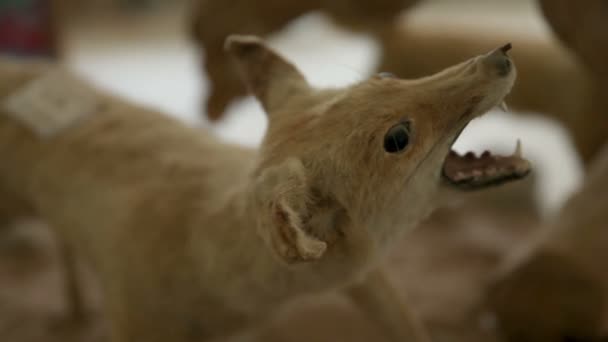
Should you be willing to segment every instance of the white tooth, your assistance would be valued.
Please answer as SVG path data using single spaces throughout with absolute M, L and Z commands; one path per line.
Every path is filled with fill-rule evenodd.
M 503 101 L 499 104 L 498 108 L 499 107 L 502 111 L 507 112 L 509 111 L 508 107 L 505 101 Z
M 519 139 L 517 139 L 516 147 L 514 152 L 513 156 L 521 158 L 522 156 L 522 147 L 521 140 Z

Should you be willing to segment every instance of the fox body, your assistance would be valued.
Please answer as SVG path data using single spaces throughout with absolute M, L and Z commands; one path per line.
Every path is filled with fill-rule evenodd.
M 515 70 L 503 47 L 420 80 L 405 80 L 379 75 L 344 89 L 312 89 L 295 67 L 255 37 L 233 36 L 226 42 L 246 85 L 261 102 L 269 118 L 269 129 L 259 150 L 233 146 L 154 111 L 142 108 L 101 92 L 51 65 L 5 61 L 0 62 L 0 98 L 4 103 L 36 81 L 51 76 L 49 90 L 67 83 L 92 96 L 86 105 L 70 107 L 70 96 L 55 101 L 51 117 L 81 107 L 91 112 L 42 136 L 25 117 L 45 106 L 15 108 L 4 106 L 0 116 L 0 184 L 4 202 L 20 206 L 19 211 L 44 218 L 75 253 L 87 257 L 99 275 L 114 341 L 201 341 L 230 336 L 263 319 L 282 303 L 298 295 L 342 289 L 394 339 L 429 339 L 385 278 L 377 262 L 395 239 L 416 226 L 440 201 L 440 196 L 489 186 L 525 176 L 530 166 L 520 156 L 458 156 L 449 148 L 468 122 L 501 102 L 514 83 Z

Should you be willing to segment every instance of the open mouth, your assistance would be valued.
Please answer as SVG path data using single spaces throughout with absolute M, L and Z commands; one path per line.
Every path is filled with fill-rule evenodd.
M 479 156 L 472 152 L 468 152 L 463 155 L 451 150 L 445 159 L 442 170 L 442 177 L 451 185 L 466 190 L 474 190 L 502 184 L 523 178 L 530 173 L 531 167 L 529 162 L 522 157 L 521 144 L 518 140 L 514 153 L 509 156 L 494 155 L 488 151 L 484 152 Z M 484 64 L 498 72 L 499 80 L 513 73 L 513 66 L 507 53 L 511 48 L 511 44 L 507 44 L 484 57 Z M 502 100 L 498 102 L 497 106 L 504 111 L 508 111 L 503 96 Z
M 487 150 L 478 156 L 473 152 L 468 152 L 462 156 L 453 150 L 451 150 L 444 162 L 442 173 L 443 178 L 451 185 L 466 190 L 474 190 L 502 184 L 515 180 L 521 179 L 530 173 L 531 167 L 529 161 L 523 158 L 521 152 L 521 144 L 518 140 L 515 152 L 509 156 L 504 156 L 494 155 Z

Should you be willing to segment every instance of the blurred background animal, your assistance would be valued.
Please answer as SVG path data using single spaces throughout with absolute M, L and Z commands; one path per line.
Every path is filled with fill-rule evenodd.
M 397 19 L 402 10 L 415 4 L 418 0 L 382 0 L 378 1 L 356 0 L 329 0 L 295 1 L 267 0 L 253 2 L 245 0 L 230 1 L 212 0 L 197 0 L 192 10 L 191 32 L 194 38 L 204 50 L 201 66 L 206 71 L 212 85 L 211 93 L 208 98 L 205 111 L 210 119 L 219 119 L 230 102 L 236 97 L 246 95 L 245 89 L 239 84 L 237 77 L 223 53 L 223 41 L 230 34 L 252 34 L 265 36 L 281 30 L 290 22 L 307 13 L 320 10 L 326 13 L 336 22 L 353 30 L 378 32 Z

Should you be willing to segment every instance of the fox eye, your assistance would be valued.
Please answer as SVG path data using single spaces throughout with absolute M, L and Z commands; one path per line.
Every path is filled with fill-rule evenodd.
M 386 134 L 384 138 L 384 150 L 389 153 L 397 153 L 402 151 L 408 146 L 410 138 L 410 126 L 409 122 L 404 122 L 396 125 L 390 128 Z

